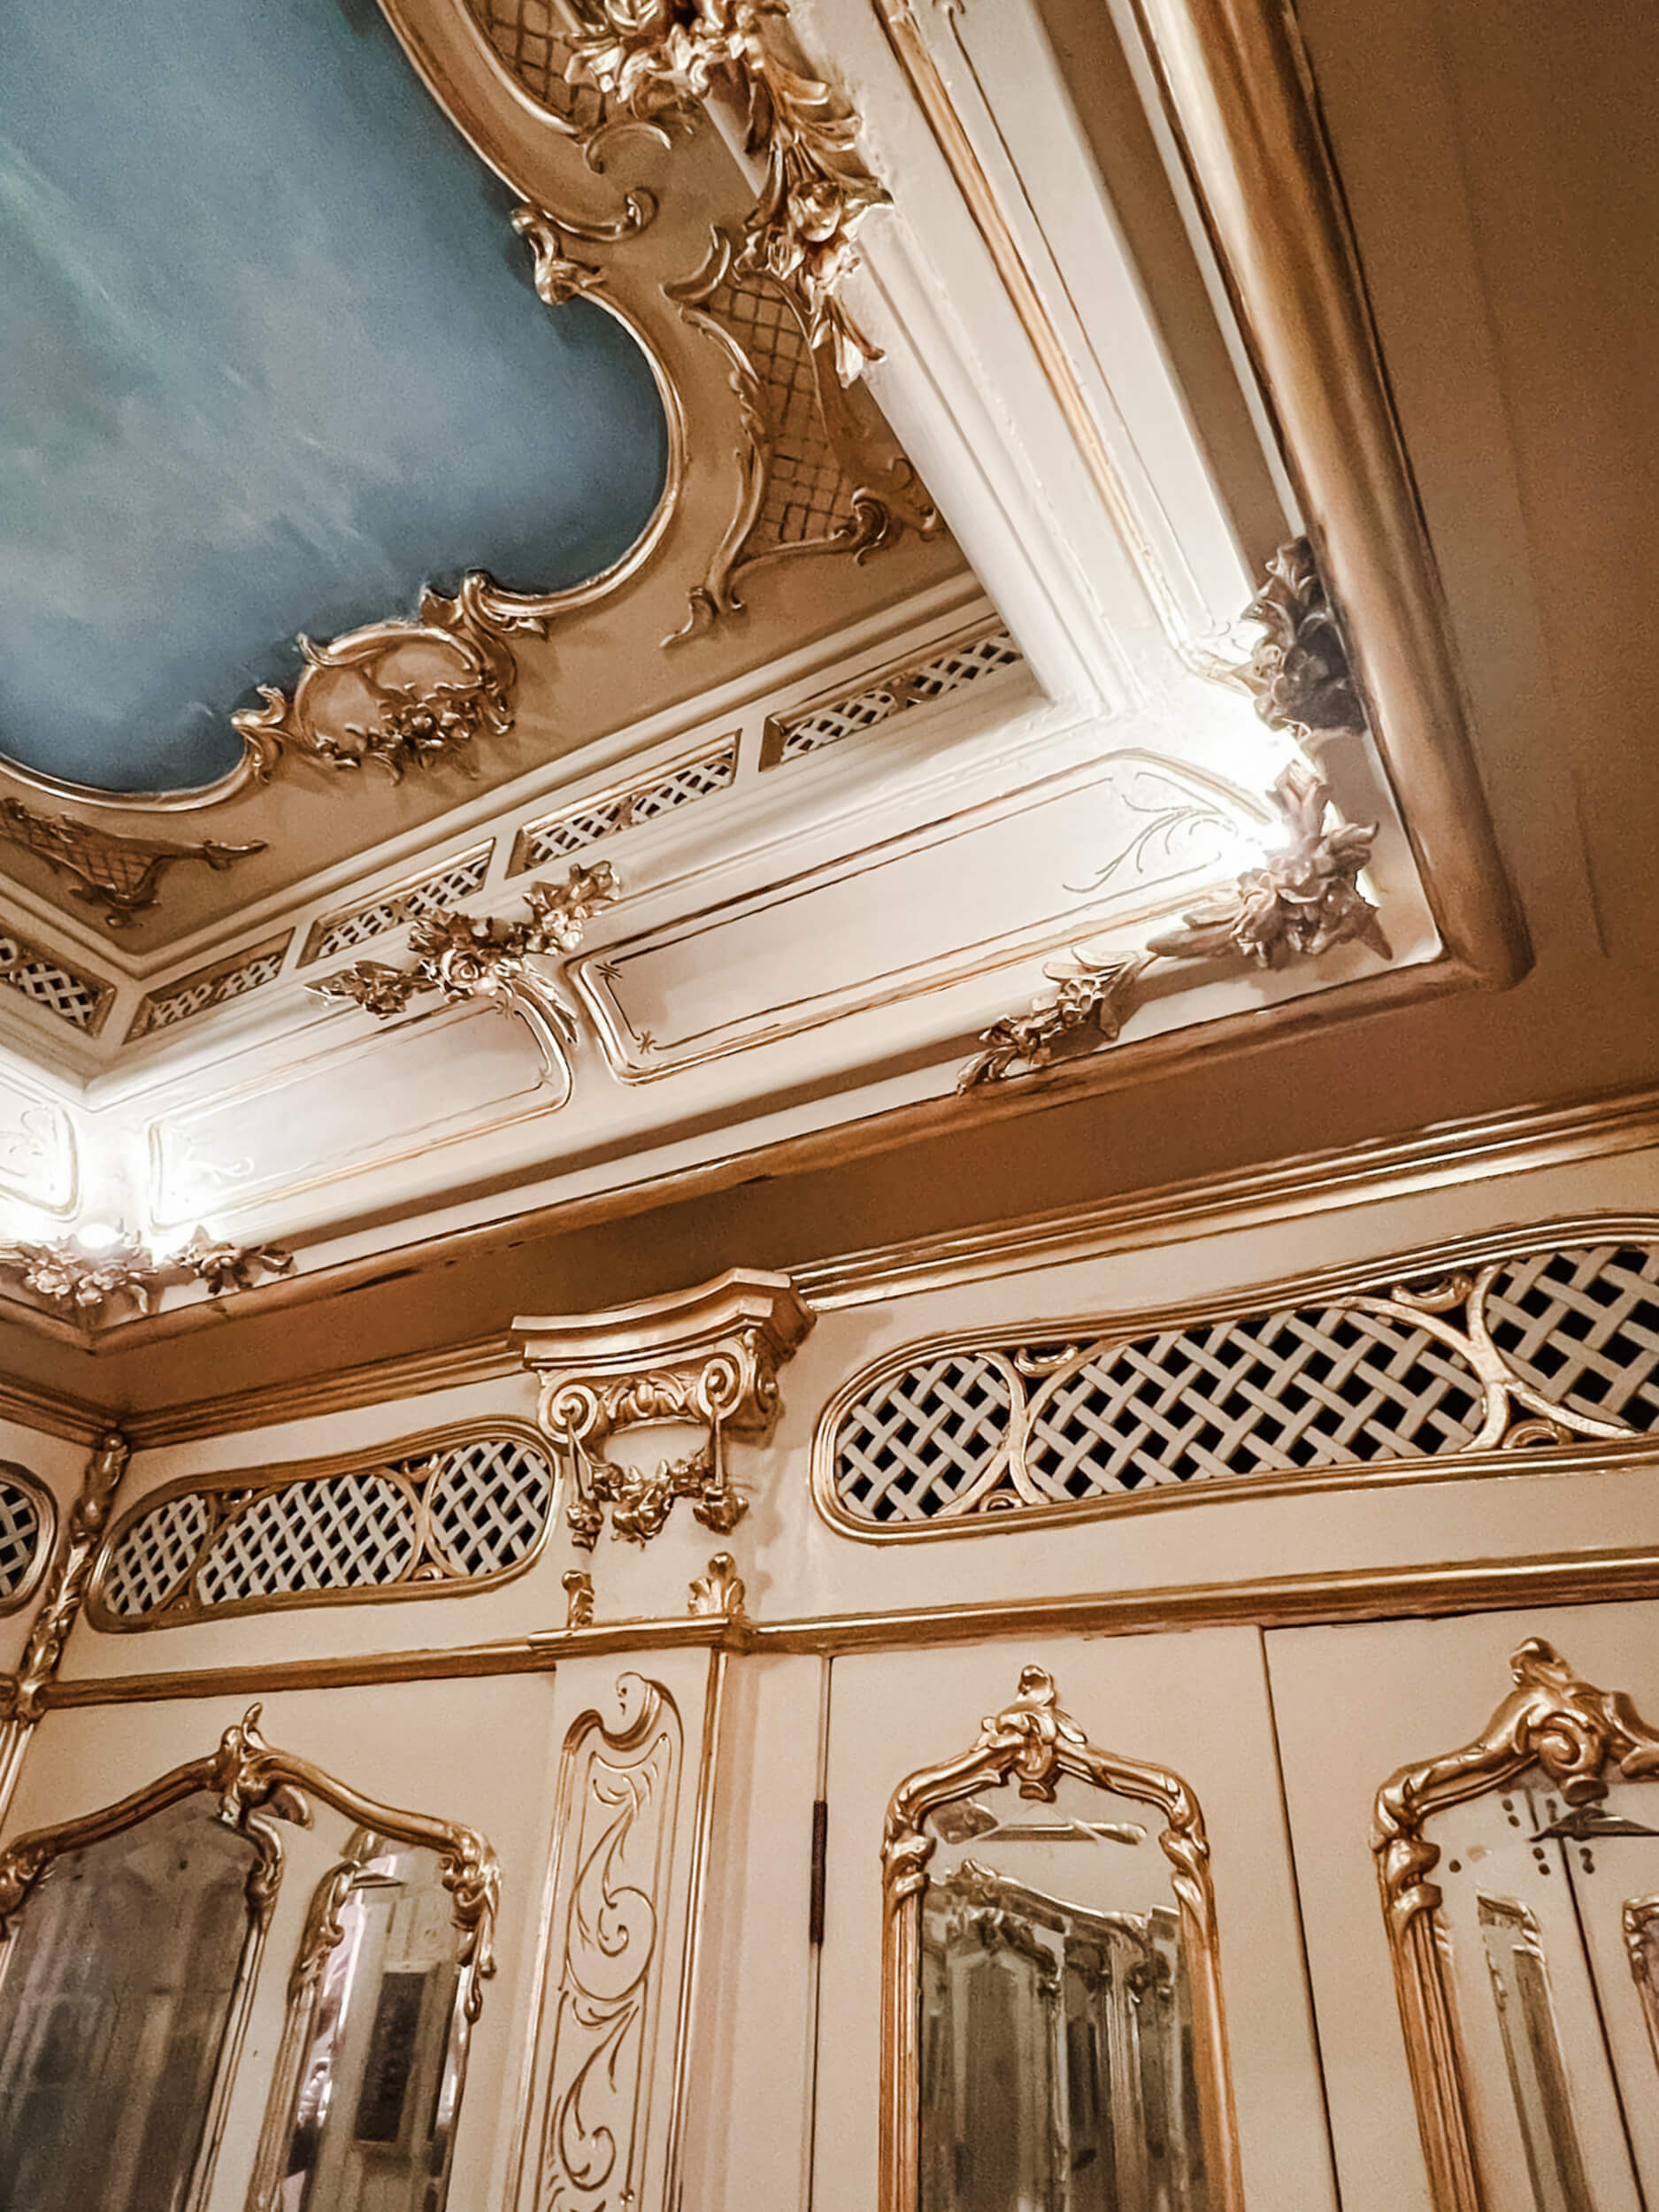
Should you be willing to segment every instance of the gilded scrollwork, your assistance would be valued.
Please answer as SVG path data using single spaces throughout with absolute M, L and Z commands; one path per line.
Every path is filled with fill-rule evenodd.
M 841 381 L 850 383 L 879 352 L 855 322 L 841 298 L 841 286 L 857 261 L 854 234 L 869 212 L 889 196 L 858 155 L 858 118 L 833 88 L 810 73 L 790 32 L 786 8 L 765 0 L 585 0 L 579 12 L 587 27 L 572 42 L 572 63 L 604 95 L 611 111 L 658 128 L 684 127 L 704 102 L 721 101 L 739 111 L 745 153 L 761 174 L 758 196 L 743 227 L 737 267 L 768 276 L 787 288 L 801 310 L 812 349 L 826 350 Z
M 1604 1801 L 1614 1778 L 1634 1782 L 1659 1778 L 1659 1734 L 1640 1717 L 1626 1694 L 1601 1688 L 1583 1679 L 1546 1640 L 1531 1637 L 1516 1648 L 1509 1663 L 1514 1686 L 1472 1742 L 1398 1770 L 1377 1793 L 1371 1837 L 1420 2130 L 1436 2212 L 1493 2212 L 1495 2202 L 1483 2179 L 1471 2109 L 1470 2080 L 1453 1996 L 1440 1888 L 1433 1878 L 1442 1847 L 1425 1832 L 1432 1815 L 1513 1785 L 1534 1767 L 1573 1810 L 1594 1808 Z
M 813 345 L 810 326 L 795 294 L 772 273 L 746 265 L 740 244 L 728 232 L 716 229 L 704 265 L 693 278 L 667 288 L 683 317 L 725 354 L 746 429 L 738 494 L 732 518 L 702 583 L 693 590 L 683 636 L 742 609 L 743 582 L 768 565 L 804 554 L 836 551 L 864 557 L 896 540 L 906 527 L 929 537 L 939 528 L 939 513 L 865 394 L 843 388 L 825 355 Z
M 126 1436 L 112 1428 L 99 1440 L 83 1471 L 80 1490 L 68 1515 L 63 1542 L 49 1570 L 45 1588 L 16 1674 L 0 1677 L 0 1727 L 12 1736 L 33 1726 L 42 1715 L 44 1693 L 57 1675 L 68 1634 L 80 1613 L 111 1506 L 131 1456 Z M 0 1753 L 0 1816 L 4 1812 L 10 1773 L 15 1765 L 15 1746 L 8 1743 Z
M 411 963 L 402 969 L 382 962 L 363 961 L 307 987 L 320 997 L 347 1000 L 383 1020 L 401 1016 L 418 995 L 436 991 L 452 1004 L 482 999 L 522 1020 L 543 1055 L 544 1076 L 557 1107 L 569 1098 L 573 1082 L 568 1055 L 580 1033 L 577 1013 L 538 963 L 578 949 L 589 919 L 618 895 L 618 884 L 609 863 L 572 866 L 564 883 L 533 882 L 523 894 L 528 912 L 524 919 L 478 918 L 443 905 L 416 918 L 408 934 Z
M 1224 2036 L 1217 1925 L 1209 1846 L 1201 1809 L 1192 1791 L 1178 1774 L 1099 1749 L 1060 1704 L 1054 1678 L 1040 1664 L 1022 1667 L 1015 1697 L 1006 1708 L 984 1718 L 979 1734 L 966 1752 L 909 1775 L 892 1793 L 883 1832 L 882 2104 L 879 2212 L 917 2212 L 919 2126 L 918 1981 L 921 1909 L 939 1837 L 930 1816 L 1010 1781 L 1023 1799 L 1051 1803 L 1066 1776 L 1157 1809 L 1164 1819 L 1158 1840 L 1168 1867 L 1191 1979 L 1194 2058 L 1217 2212 L 1240 2212 L 1242 2196 Z
M 479 739 L 504 734 L 511 726 L 516 665 L 508 641 L 514 631 L 543 635 L 546 621 L 538 608 L 503 592 L 481 572 L 467 575 L 453 598 L 425 591 L 415 620 L 389 620 L 348 633 L 320 647 L 302 635 L 297 643 L 306 665 L 291 693 L 261 685 L 262 707 L 233 713 L 233 726 L 257 750 L 266 776 L 287 749 L 338 772 L 379 767 L 396 783 L 409 772 L 450 765 L 472 774 L 472 749 Z
M 72 883 L 75 898 L 102 910 L 102 920 L 111 929 L 124 928 L 157 905 L 163 879 L 172 868 L 193 860 L 221 872 L 266 848 L 261 841 L 234 845 L 215 840 L 188 841 L 138 837 L 95 828 L 65 814 L 41 814 L 11 795 L 0 795 L 0 838 L 33 853 Z
M 781 1402 L 777 1373 L 810 1327 L 811 1317 L 784 1277 L 734 1271 L 711 1283 L 670 1297 L 656 1309 L 639 1307 L 564 1321 L 519 1321 L 526 1363 L 543 1376 L 538 1417 L 571 1474 L 567 1518 L 575 1543 L 591 1550 L 610 1514 L 612 1535 L 644 1545 L 663 1530 L 677 1500 L 688 1500 L 695 1520 L 715 1533 L 729 1534 L 748 1509 L 748 1500 L 732 1481 L 725 1458 L 728 1437 L 761 1441 L 770 1432 Z M 606 1445 L 618 1432 L 665 1425 L 702 1428 L 704 1440 L 688 1454 L 647 1469 L 618 1464 L 606 1455 Z
M 560 1844 L 550 1927 L 551 2021 L 546 2024 L 545 2100 L 534 2190 L 523 2212 L 603 2212 L 639 2200 L 645 2158 L 657 2025 L 664 1993 L 660 1936 L 668 1916 L 676 1802 L 683 1750 L 681 1723 L 673 1700 L 663 1685 L 626 1673 L 617 1682 L 618 1719 L 614 1725 L 595 1709 L 580 1715 L 565 1740 L 556 1824 Z
M 1325 780 L 1305 758 L 1296 758 L 1281 772 L 1267 798 L 1284 828 L 1285 842 L 1224 889 L 1183 914 L 1178 926 L 1152 936 L 1139 949 L 1097 961 L 1075 954 L 1071 964 L 1043 972 L 1058 990 L 1035 998 L 1028 1012 L 1002 1018 L 980 1033 L 981 1051 L 962 1070 L 959 1093 L 1047 1067 L 1091 1025 L 1106 1044 L 1115 1041 L 1140 1001 L 1146 974 L 1156 962 L 1217 961 L 1267 968 L 1302 959 L 1317 959 L 1348 942 L 1362 944 L 1385 961 L 1393 956 L 1377 910 L 1359 886 L 1377 837 L 1377 826 L 1351 823 L 1343 816 Z M 1247 613 L 1265 633 L 1248 661 L 1216 672 L 1249 694 L 1262 719 L 1314 750 L 1325 740 L 1366 727 L 1340 626 L 1328 602 L 1309 541 L 1302 538 L 1283 548 L 1270 565 L 1267 583 Z

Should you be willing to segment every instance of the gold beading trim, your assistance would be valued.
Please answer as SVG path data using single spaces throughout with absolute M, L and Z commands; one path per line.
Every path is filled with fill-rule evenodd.
M 1420 2131 L 1435 2212 L 1502 2212 L 1482 2175 L 1471 2110 L 1470 2078 L 1453 1997 L 1447 1932 L 1439 1916 L 1444 1895 L 1432 1878 L 1442 1851 L 1424 1832 L 1433 1814 L 1509 1786 L 1534 1765 L 1571 1808 L 1599 1803 L 1608 1793 L 1608 1767 L 1626 1781 L 1659 1778 L 1659 1735 L 1640 1719 L 1625 1694 L 1601 1690 L 1580 1678 L 1548 1642 L 1533 1637 L 1516 1649 L 1509 1664 L 1516 1686 L 1471 1744 L 1399 1770 L 1377 1793 L 1372 1842 Z
M 1015 1781 L 1023 1798 L 1052 1803 L 1058 1778 L 1066 1775 L 1158 1809 L 1166 1823 L 1158 1839 L 1169 1864 L 1191 1983 L 1193 2054 L 1211 2212 L 1243 2212 L 1243 2196 L 1226 2051 L 1214 1898 L 1202 1815 L 1190 1787 L 1175 1773 L 1099 1749 L 1059 1705 L 1054 1679 L 1044 1668 L 1031 1663 L 1021 1669 L 1017 1696 L 1008 1709 L 987 1717 L 975 1744 L 955 1758 L 911 1774 L 893 1792 L 882 1841 L 883 1907 L 879 2212 L 918 2212 L 919 2117 L 918 1988 L 921 1905 L 935 1839 L 923 1827 L 930 1813 L 987 1786 Z

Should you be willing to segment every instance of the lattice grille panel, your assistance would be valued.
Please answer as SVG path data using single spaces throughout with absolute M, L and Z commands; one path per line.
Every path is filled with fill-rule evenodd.
M 417 1510 L 411 1494 L 383 1473 L 365 1470 L 317 1480 L 290 1484 L 256 1501 L 227 1522 L 207 1552 L 195 1579 L 200 1601 L 211 1607 L 304 1592 L 364 1587 L 400 1581 L 412 1565 L 417 1553 Z
M 451 1448 L 438 1456 L 425 1491 L 430 1541 L 458 1577 L 473 1578 L 500 1573 L 525 1560 L 541 1538 L 552 1509 L 555 1477 L 544 1455 L 515 1438 L 485 1438 Z
M 657 818 L 730 787 L 736 776 L 738 738 L 734 733 L 715 751 L 631 787 L 528 823 L 521 832 L 512 859 L 512 873 L 570 857 L 606 837 Z
M 1566 1248 L 1530 1256 L 1506 1265 L 1493 1279 L 1485 1301 L 1485 1316 L 1494 1341 L 1511 1366 L 1556 1403 L 1582 1414 L 1622 1420 L 1643 1432 L 1659 1430 L 1659 1248 L 1602 1245 Z
M 113 1545 L 98 1580 L 99 1594 L 104 1609 L 119 1619 L 135 1619 L 157 1609 L 181 1584 L 193 1566 L 213 1518 L 208 1499 L 196 1493 L 163 1501 L 132 1522 Z
M 0 933 L 0 981 L 39 1008 L 88 1035 L 96 1032 L 113 997 L 113 986 L 71 969 L 26 940 L 8 932 Z
M 443 907 L 457 903 L 481 888 L 487 875 L 494 843 L 488 841 L 438 868 L 414 883 L 388 892 L 361 906 L 326 918 L 314 926 L 302 957 L 304 964 L 357 948 Z
M 534 101 L 561 118 L 580 134 L 594 129 L 603 117 L 600 95 L 589 85 L 569 85 L 564 75 L 569 54 L 568 43 L 555 27 L 555 13 L 549 0 L 471 0 L 472 13 L 506 67 Z
M 1166 1333 L 1100 1354 L 1044 1388 L 1033 1404 L 1025 1463 L 1034 1486 L 1048 1498 L 1072 1501 L 1143 1485 L 1425 1455 L 1466 1448 L 1478 1432 L 1485 1396 L 1472 1367 L 1422 1329 L 1333 1307 L 1256 1317 L 1195 1331 Z
M 142 1001 L 128 1033 L 128 1041 L 172 1026 L 259 988 L 279 978 L 292 933 L 261 947 L 232 965 L 220 963 L 189 974 Z
M 39 1499 L 24 1486 L 0 1475 L 0 1608 L 4 1608 L 28 1583 L 35 1569 L 44 1533 L 44 1517 Z
M 141 1626 L 159 1617 L 172 1623 L 232 1609 L 245 1611 L 390 1591 L 411 1596 L 460 1582 L 488 1583 L 526 1563 L 541 1542 L 554 1510 L 556 1480 L 549 1457 L 529 1437 L 489 1431 L 441 1436 L 406 1456 L 309 1473 L 299 1470 L 262 1479 L 227 1473 L 194 1491 L 140 1509 L 116 1531 L 92 1596 L 93 1609 L 118 1624 Z
M 840 1496 L 861 1517 L 881 1525 L 927 1518 L 970 1497 L 1007 1449 L 1016 1384 L 1002 1361 L 981 1352 L 951 1352 L 918 1364 L 878 1387 L 853 1406 L 842 1421 L 837 1438 L 837 1479 Z
M 778 288 L 760 279 L 719 285 L 710 298 L 710 311 L 730 329 L 749 357 L 761 381 L 770 436 L 769 475 L 760 512 L 744 545 L 744 557 L 826 537 L 850 514 L 855 486 L 844 470 L 823 423 L 810 348 L 792 309 Z
M 761 765 L 767 767 L 817 752 L 919 706 L 929 704 L 997 672 L 1023 664 L 1023 657 L 1006 632 L 998 630 L 955 642 L 921 660 L 891 670 L 860 691 L 848 696 L 818 703 L 795 714 L 769 718 Z
M 1551 1243 L 1548 1229 L 1502 1241 L 1486 1261 L 1474 1249 L 1405 1256 L 1367 1286 L 1241 1317 L 1185 1319 L 1136 1337 L 1092 1340 L 1099 1324 L 1059 1340 L 1031 1337 L 932 1348 L 873 1372 L 828 1416 L 815 1445 L 814 1489 L 832 1518 L 898 1535 L 925 1524 L 991 1514 L 1036 1516 L 1195 1483 L 1242 1480 L 1543 1444 L 1602 1448 L 1609 1437 L 1659 1435 L 1659 1240 Z

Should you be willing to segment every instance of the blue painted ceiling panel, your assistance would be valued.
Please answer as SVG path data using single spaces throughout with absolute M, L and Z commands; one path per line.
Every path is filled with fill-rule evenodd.
M 536 298 L 507 218 L 511 203 L 426 95 L 376 7 L 352 0 L 7 0 L 0 97 L 0 752 L 53 775 L 119 791 L 196 787 L 229 771 L 241 749 L 226 718 L 258 681 L 288 684 L 299 664 L 292 641 L 411 611 L 419 588 L 480 566 L 519 588 L 563 588 L 600 572 L 638 540 L 660 497 L 667 459 L 664 410 L 644 355 L 616 320 L 585 301 L 550 311 Z

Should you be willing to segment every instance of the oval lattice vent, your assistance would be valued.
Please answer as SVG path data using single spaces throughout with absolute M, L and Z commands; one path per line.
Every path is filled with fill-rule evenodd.
M 831 1522 L 863 1535 L 914 1535 L 1066 1511 L 1098 1511 L 1162 1490 L 1443 1456 L 1504 1445 L 1563 1444 L 1659 1431 L 1659 1242 L 1563 1242 L 1557 1229 L 1446 1255 L 1408 1255 L 1390 1274 L 1347 1292 L 1252 1311 L 1200 1316 L 1128 1335 L 1087 1324 L 1052 1339 L 964 1340 L 898 1356 L 857 1379 L 827 1411 L 814 1448 L 814 1495 Z
M 539 1440 L 494 1428 L 411 1440 L 381 1460 L 221 1475 L 149 1501 L 124 1517 L 110 1536 L 95 1576 L 88 1617 L 105 1628 L 134 1628 L 295 1605 L 390 1595 L 417 1596 L 442 1588 L 493 1584 L 530 1562 L 551 1522 L 556 1488 L 553 1469 Z
M 50 1548 L 54 1517 L 49 1493 L 22 1469 L 0 1464 L 0 1614 L 13 1611 L 27 1599 L 38 1583 Z

